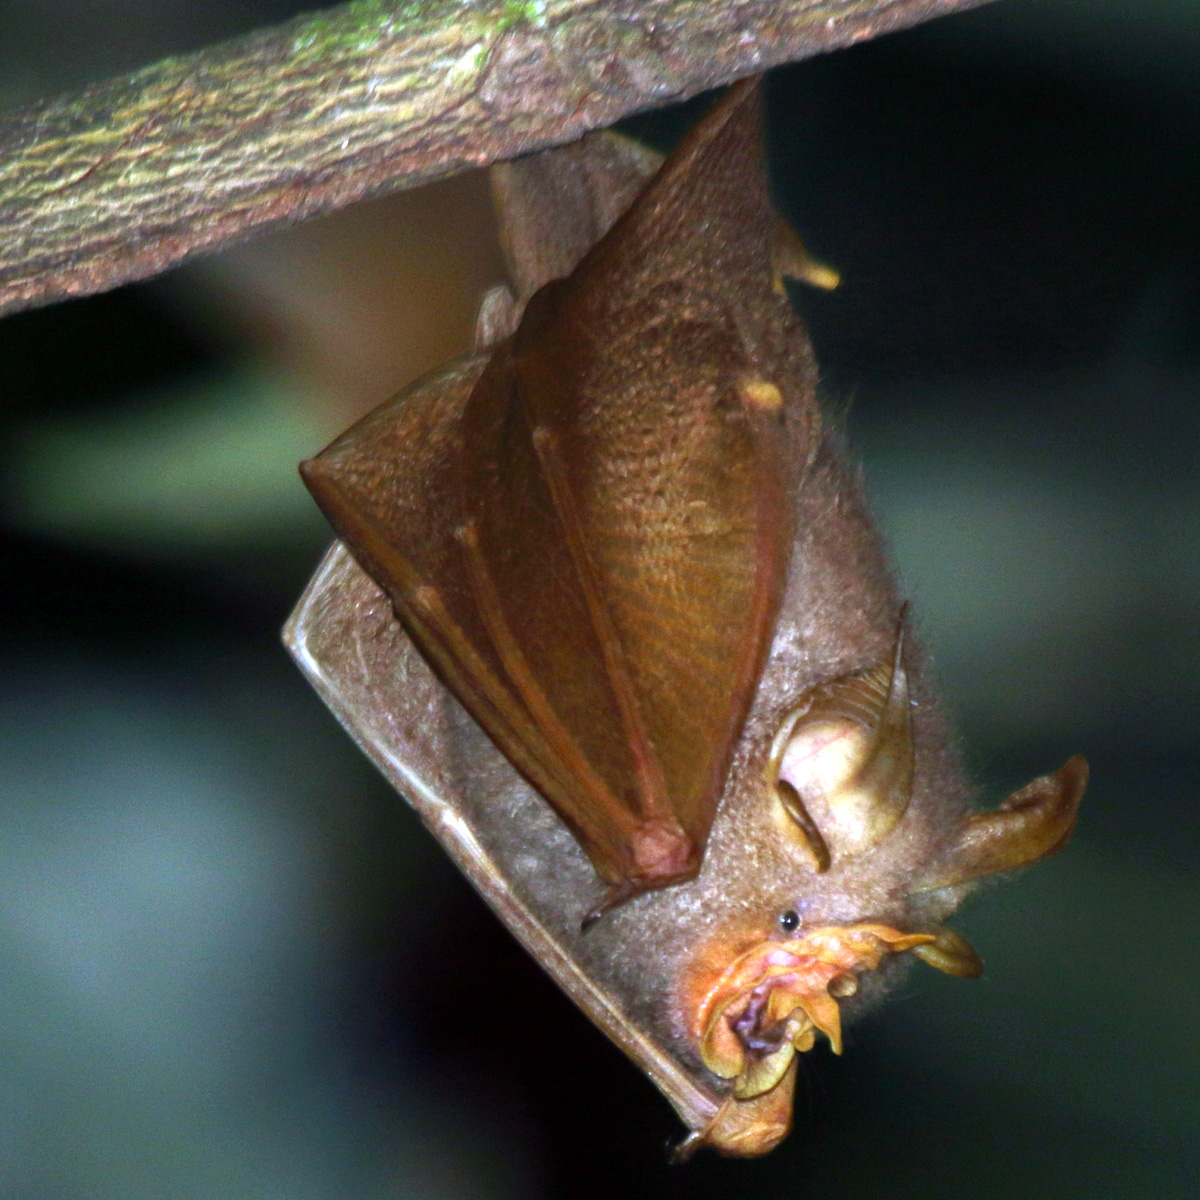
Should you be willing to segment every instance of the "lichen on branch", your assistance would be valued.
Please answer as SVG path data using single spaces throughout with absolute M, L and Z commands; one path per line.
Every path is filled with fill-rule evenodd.
M 306 16 L 0 117 L 0 314 L 144 278 L 275 225 L 336 209 L 352 201 L 563 142 L 641 109 L 676 101 L 747 74 L 982 3 L 987 0 L 358 0 L 341 8 Z

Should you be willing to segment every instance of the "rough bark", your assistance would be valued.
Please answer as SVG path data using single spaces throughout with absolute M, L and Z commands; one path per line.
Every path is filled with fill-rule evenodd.
M 406 0 L 359 0 L 333 12 L 311 15 L 17 111 L 0 121 L 0 313 L 103 290 L 154 274 L 270 226 L 338 208 L 357 199 L 567 141 L 637 110 L 678 100 L 741 76 L 979 4 L 987 0 Z

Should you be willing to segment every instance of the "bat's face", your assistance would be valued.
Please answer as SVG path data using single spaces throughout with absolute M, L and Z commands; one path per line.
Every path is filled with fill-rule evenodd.
M 684 1155 L 704 1143 L 731 1154 L 760 1154 L 777 1143 L 790 1128 L 796 1055 L 812 1048 L 819 1034 L 840 1054 L 843 1005 L 857 1009 L 885 990 L 909 954 L 955 976 L 977 978 L 983 965 L 967 942 L 943 924 L 978 876 L 1027 864 L 1055 851 L 1069 836 L 1086 779 L 1086 767 L 1079 758 L 1012 797 L 994 814 L 946 818 L 946 806 L 957 799 L 940 771 L 937 731 L 915 705 L 904 659 L 904 628 L 900 623 L 889 655 L 876 665 L 810 688 L 772 718 L 775 729 L 764 751 L 749 754 L 730 803 L 739 814 L 729 843 L 718 828 L 713 836 L 723 884 L 711 901 L 721 911 L 679 964 L 675 1006 L 676 1026 L 708 1071 L 732 1085 L 725 1105 L 681 1148 Z M 775 682 L 769 667 L 764 682 L 769 694 Z

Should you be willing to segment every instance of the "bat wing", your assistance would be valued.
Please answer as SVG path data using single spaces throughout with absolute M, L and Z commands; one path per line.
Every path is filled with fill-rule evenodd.
M 651 185 L 569 276 L 532 296 L 515 336 L 494 351 L 469 392 L 435 416 L 405 416 L 411 482 L 401 485 L 356 428 L 304 469 L 310 488 L 367 569 L 386 587 L 414 637 L 483 727 L 568 822 L 616 900 L 695 875 L 781 602 L 794 526 L 794 495 L 811 436 L 813 367 L 804 333 L 774 288 L 771 265 L 776 223 L 767 198 L 761 161 L 757 88 L 741 87 L 725 98 L 670 157 Z

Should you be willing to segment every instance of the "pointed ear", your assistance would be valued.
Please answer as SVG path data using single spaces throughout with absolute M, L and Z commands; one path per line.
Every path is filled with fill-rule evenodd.
M 865 852 L 891 834 L 908 809 L 912 793 L 914 764 L 909 686 L 903 659 L 905 613 L 902 608 L 890 658 L 870 669 L 841 677 L 807 691 L 783 721 L 772 744 L 763 777 L 791 822 L 786 828 L 795 839 L 808 845 L 819 873 L 829 869 L 832 856 L 847 857 Z M 826 809 L 820 826 L 810 815 L 807 804 L 816 798 Z
M 1074 756 L 1055 773 L 1038 778 L 1006 799 L 995 812 L 971 814 L 963 823 L 946 856 L 932 866 L 913 889 L 924 891 L 953 885 L 1026 866 L 1054 854 L 1065 845 L 1075 827 L 1078 809 L 1088 778 L 1088 765 L 1081 756 Z

